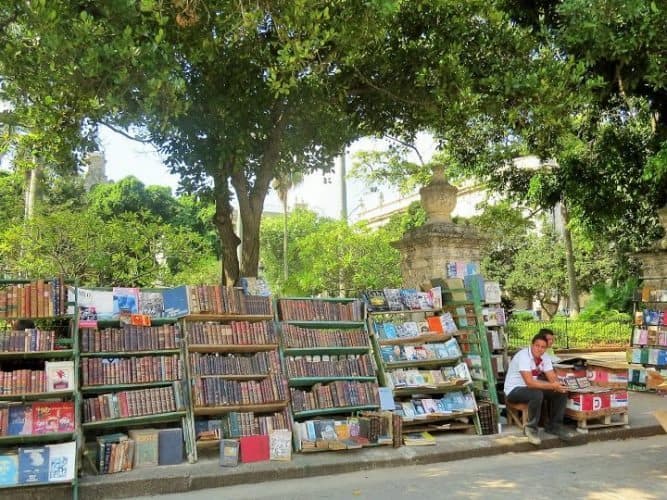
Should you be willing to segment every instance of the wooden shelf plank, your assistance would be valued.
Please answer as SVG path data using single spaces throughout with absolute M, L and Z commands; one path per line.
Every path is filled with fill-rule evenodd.
M 314 328 L 318 327 L 329 328 L 346 329 L 357 328 L 362 329 L 365 324 L 363 321 L 351 321 L 319 320 L 282 320 L 283 323 L 310 328 Z
M 181 353 L 180 349 L 176 348 L 176 349 L 149 350 L 135 351 L 124 351 L 120 352 L 116 351 L 92 352 L 83 352 L 79 355 L 82 357 L 102 357 L 107 358 L 126 357 L 145 356 L 177 354 L 177 355 Z
M 278 344 L 248 344 L 244 345 L 236 344 L 192 344 L 187 347 L 188 352 L 209 353 L 232 353 L 255 352 L 259 352 L 276 350 L 278 348 Z
M 311 386 L 317 383 L 326 383 L 340 380 L 353 381 L 377 381 L 374 376 L 351 376 L 339 375 L 341 376 L 321 377 L 296 377 L 288 379 L 288 385 L 291 387 L 298 387 Z
M 440 366 L 453 364 L 457 362 L 462 358 L 458 357 L 450 357 L 448 358 L 442 358 L 423 360 L 410 360 L 393 362 L 384 364 L 386 369 L 408 368 L 425 367 L 436 367 Z
M 379 339 L 379 345 L 414 345 L 433 342 L 445 342 L 453 337 L 451 335 L 433 332 L 413 337 L 405 337 L 393 339 Z
M 73 350 L 69 349 L 64 350 L 37 351 L 27 352 L 5 352 L 7 351 L 0 352 L 0 359 L 29 359 L 52 358 L 54 359 L 73 358 Z
M 288 356 L 323 355 L 334 355 L 357 354 L 362 354 L 370 352 L 370 345 L 365 345 L 363 346 L 352 346 L 344 347 L 340 346 L 320 347 L 303 348 L 297 347 L 290 347 L 283 350 L 284 354 Z
M 279 401 L 277 402 L 258 404 L 234 405 L 212 406 L 208 407 L 196 406 L 194 408 L 194 413 L 196 416 L 215 415 L 234 411 L 237 412 L 265 412 L 278 411 L 284 409 L 287 405 L 289 401 Z
M 401 310 L 397 310 L 377 311 L 369 311 L 368 314 L 370 316 L 395 315 L 407 314 L 420 313 L 437 313 L 443 311 L 440 309 L 405 309 Z
M 115 419 L 108 419 L 83 423 L 82 425 L 83 429 L 106 428 L 118 427 L 163 422 L 178 420 L 185 416 L 186 411 L 173 412 L 121 418 Z
M 465 381 L 455 383 L 425 386 L 406 387 L 394 388 L 393 391 L 394 396 L 408 396 L 414 394 L 438 394 L 464 388 L 468 386 L 471 382 Z
M 138 389 L 156 387 L 163 387 L 170 386 L 179 380 L 174 380 L 170 381 L 162 381 L 142 383 L 113 384 L 93 385 L 85 386 L 81 387 L 81 392 L 86 393 L 97 393 L 113 391 Z
M 228 380 L 254 380 L 266 378 L 271 374 L 266 373 L 264 374 L 208 374 L 206 375 L 192 374 L 191 377 L 198 378 L 220 378 Z
M 62 391 L 60 392 L 45 392 L 35 393 L 13 394 L 6 394 L 0 395 L 0 401 L 33 401 L 53 399 L 58 399 L 69 398 L 73 396 L 73 391 Z
M 273 315 L 257 315 L 223 314 L 201 313 L 191 314 L 184 316 L 185 321 L 189 322 L 202 321 L 218 321 L 222 322 L 235 321 L 246 321 L 250 322 L 267 321 L 273 320 Z
M 59 433 L 51 433 L 35 435 L 0 436 L 0 446 L 7 446 L 19 444 L 51 443 L 68 440 L 75 440 L 75 432 L 61 432 Z
M 293 414 L 294 418 L 304 418 L 314 416 L 330 414 L 339 414 L 358 412 L 356 411 L 374 410 L 378 409 L 380 405 L 374 405 L 370 404 L 368 405 L 363 405 L 343 407 L 327 408 L 314 409 L 312 410 L 294 411 Z

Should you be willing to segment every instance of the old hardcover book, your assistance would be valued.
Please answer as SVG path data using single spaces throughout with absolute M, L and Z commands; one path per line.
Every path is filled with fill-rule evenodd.
M 238 465 L 239 455 L 239 441 L 235 439 L 222 439 L 220 442 L 220 465 L 226 467 L 234 467 Z
M 130 439 L 134 440 L 134 455 L 133 459 L 134 467 L 157 466 L 159 462 L 158 459 L 158 439 L 159 435 L 158 430 L 149 428 L 150 429 L 133 429 L 128 432 Z
M 183 436 L 183 432 L 181 428 L 159 429 L 158 444 L 158 461 L 159 465 L 169 465 L 180 464 L 183 460 L 183 449 L 184 445 Z
M 270 459 L 269 436 L 265 435 L 255 435 L 251 436 L 240 437 L 240 458 L 242 463 L 245 463 L 259 461 L 265 461 Z

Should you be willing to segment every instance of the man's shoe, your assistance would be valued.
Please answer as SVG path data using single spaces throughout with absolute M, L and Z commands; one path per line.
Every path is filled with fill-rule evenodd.
M 524 434 L 528 440 L 528 442 L 536 446 L 538 446 L 541 444 L 541 440 L 538 435 L 537 430 L 527 426 L 525 427 L 524 428 Z
M 556 426 L 558 427 L 548 428 L 544 431 L 557 437 L 564 442 L 568 442 L 573 440 L 575 438 L 576 434 L 575 434 L 563 426 Z

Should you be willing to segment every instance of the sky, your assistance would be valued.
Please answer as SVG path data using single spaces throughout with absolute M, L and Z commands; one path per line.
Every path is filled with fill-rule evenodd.
M 106 160 L 106 175 L 110 180 L 117 181 L 132 174 L 146 185 L 159 185 L 170 186 L 175 193 L 178 184 L 178 176 L 171 174 L 161 160 L 159 153 L 151 146 L 130 140 L 103 126 L 100 131 L 101 144 Z M 326 176 L 321 173 L 317 173 L 307 176 L 303 183 L 288 194 L 288 206 L 293 207 L 295 203 L 303 203 L 321 215 L 339 219 L 341 210 L 341 192 L 340 159 L 336 159 L 335 172 Z M 372 191 L 360 181 L 347 178 L 347 197 L 348 215 L 351 220 L 355 220 L 355 216 L 365 209 L 377 206 L 380 202 L 380 193 Z M 353 144 L 348 148 L 346 158 L 347 169 L 351 169 L 354 153 L 361 150 L 380 149 L 384 147 L 385 141 L 364 139 Z M 274 191 L 271 190 L 265 202 L 265 211 L 282 212 L 282 206 Z M 433 152 L 433 145 L 424 139 L 417 146 L 427 162 Z M 389 201 L 399 196 L 395 191 L 383 190 L 384 201 Z

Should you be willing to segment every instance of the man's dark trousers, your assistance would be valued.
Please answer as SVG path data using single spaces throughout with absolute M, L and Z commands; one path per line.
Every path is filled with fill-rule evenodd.
M 553 429 L 560 427 L 563 423 L 564 414 L 568 398 L 566 394 L 550 390 L 546 390 L 524 387 L 516 387 L 507 396 L 507 400 L 512 403 L 528 403 L 528 418 L 527 427 L 537 430 L 540 421 L 543 401 L 548 401 L 550 410 L 549 419 L 546 427 Z

